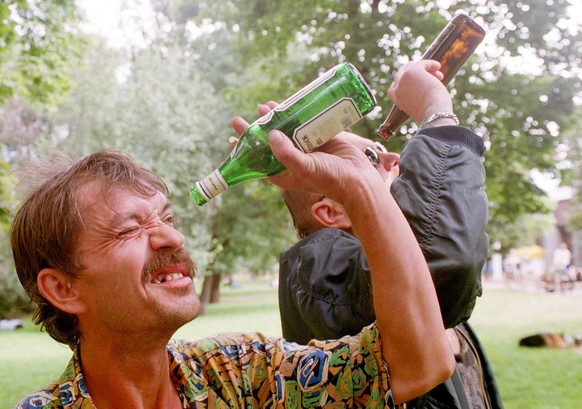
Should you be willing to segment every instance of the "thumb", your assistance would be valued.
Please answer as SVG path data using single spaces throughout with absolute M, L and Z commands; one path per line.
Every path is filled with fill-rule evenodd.
M 285 134 L 278 130 L 274 130 L 269 133 L 269 141 L 271 149 L 276 158 L 287 168 L 291 168 L 299 166 L 302 158 L 302 153 Z

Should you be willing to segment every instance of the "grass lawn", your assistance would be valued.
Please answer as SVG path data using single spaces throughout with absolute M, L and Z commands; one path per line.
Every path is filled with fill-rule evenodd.
M 506 409 L 573 409 L 582 407 L 582 348 L 572 349 L 527 348 L 518 346 L 519 339 L 540 332 L 554 332 L 575 335 L 582 335 L 582 291 L 580 287 L 573 293 L 546 294 L 535 290 L 523 291 L 507 289 L 486 289 L 483 297 L 479 300 L 471 321 L 485 347 L 494 370 Z
M 484 295 L 479 301 L 471 321 L 486 348 L 496 374 L 506 409 L 567 409 L 581 407 L 582 393 L 579 388 L 582 383 L 582 352 L 573 349 L 559 350 L 518 347 L 519 338 L 542 331 L 565 332 L 571 334 L 582 334 L 582 292 L 563 294 L 546 294 L 535 290 L 525 291 L 509 289 L 486 288 Z M 10 408 L 27 392 L 47 383 L 61 373 L 70 357 L 68 348 L 57 344 L 46 333 L 41 333 L 28 321 L 24 329 L 15 331 L 0 331 L 0 408 Z M 276 291 L 263 281 L 249 283 L 245 282 L 240 289 L 223 288 L 221 304 L 210 306 L 208 314 L 181 328 L 175 335 L 179 338 L 198 338 L 214 333 L 228 331 L 259 331 L 276 336 L 280 335 L 280 321 L 277 306 Z

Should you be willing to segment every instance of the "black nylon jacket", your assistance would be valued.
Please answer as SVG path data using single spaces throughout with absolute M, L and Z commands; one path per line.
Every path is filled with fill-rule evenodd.
M 454 126 L 445 126 L 425 129 L 408 141 L 403 150 L 399 161 L 400 175 L 392 184 L 391 191 L 410 224 L 425 256 L 435 285 L 445 327 L 451 328 L 467 320 L 472 312 L 477 298 L 481 293 L 481 271 L 487 256 L 488 242 L 485 232 L 488 215 L 485 188 L 485 173 L 482 161 L 485 148 L 482 138 L 466 128 Z M 355 334 L 375 320 L 368 264 L 360 243 L 354 236 L 336 228 L 324 228 L 301 240 L 280 256 L 279 289 L 279 303 L 284 338 L 302 344 L 312 339 L 332 339 Z

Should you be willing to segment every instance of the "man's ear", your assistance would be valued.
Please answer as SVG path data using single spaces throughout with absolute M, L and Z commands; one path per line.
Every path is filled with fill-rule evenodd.
M 338 203 L 328 198 L 323 198 L 323 199 L 313 204 L 311 208 L 311 212 L 314 219 L 324 226 L 337 228 L 348 231 L 351 230 L 351 222 L 342 206 Z
M 83 311 L 85 307 L 81 299 L 73 278 L 57 269 L 51 268 L 44 268 L 39 273 L 37 277 L 37 286 L 40 292 L 52 305 L 65 312 L 72 314 L 77 314 Z

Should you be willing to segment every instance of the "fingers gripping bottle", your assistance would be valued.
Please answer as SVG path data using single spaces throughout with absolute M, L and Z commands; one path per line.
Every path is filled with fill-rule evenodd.
M 485 36 L 485 30 L 468 16 L 464 14 L 459 14 L 452 19 L 445 27 L 422 56 L 422 59 L 429 59 L 438 61 L 442 64 L 440 70 L 444 76 L 442 81 L 446 86 L 466 61 L 473 53 Z M 379 129 L 378 134 L 385 139 L 390 138 L 399 127 L 410 118 L 407 114 L 394 105 L 388 115 L 386 119 Z
M 256 120 L 240 137 L 237 144 L 227 159 L 215 170 L 204 178 L 196 182 L 189 192 L 198 205 L 203 205 L 229 187 L 243 181 L 267 177 L 283 171 L 284 167 L 273 155 L 268 142 L 268 132 L 276 129 L 281 131 L 293 140 L 296 147 L 304 152 L 313 151 L 342 131 L 361 119 L 375 107 L 377 101 L 371 90 L 355 67 L 348 62 L 336 66 L 287 99 L 273 110 Z

